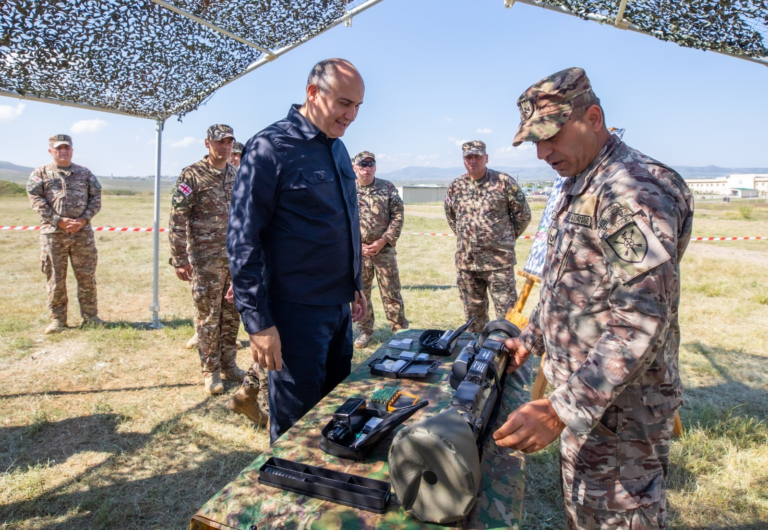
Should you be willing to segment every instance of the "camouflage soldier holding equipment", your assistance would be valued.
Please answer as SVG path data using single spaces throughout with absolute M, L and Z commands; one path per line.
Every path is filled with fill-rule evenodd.
M 676 409 L 682 404 L 682 388 L 678 368 L 679 341 L 680 263 L 692 233 L 693 197 L 679 173 L 631 148 L 607 130 L 602 108 L 583 69 L 573 67 L 545 78 L 525 91 L 518 101 L 522 119 L 513 143 L 536 142 L 537 154 L 567 180 L 552 219 L 540 299 L 519 339 L 505 341 L 513 355 L 512 370 L 531 354 L 547 353 L 542 370 L 555 389 L 549 398 L 530 402 L 517 409 L 494 435 L 499 445 L 529 452 L 539 451 L 560 436 L 561 477 L 568 528 L 666 528 L 666 481 L 669 463 L 669 443 Z
M 172 257 L 170 261 L 180 280 L 192 282 L 193 297 L 197 312 L 195 322 L 199 342 L 198 347 L 204 378 L 205 390 L 211 394 L 223 393 L 221 375 L 232 381 L 242 382 L 245 372 L 236 366 L 237 338 L 239 327 L 239 316 L 233 304 L 225 298 L 231 282 L 226 247 L 226 234 L 231 194 L 236 175 L 236 169 L 228 163 L 234 138 L 232 128 L 226 125 L 213 125 L 208 130 L 205 144 L 210 153 L 201 160 L 184 169 L 179 177 L 172 199 L 169 233 Z
M 95 272 L 97 264 L 97 254 L 91 220 L 101 210 L 101 186 L 96 177 L 86 168 L 72 163 L 73 147 L 71 136 L 60 134 L 49 138 L 49 150 L 54 162 L 34 169 L 26 186 L 32 208 L 41 215 L 40 237 L 42 250 L 41 255 L 42 269 L 47 278 L 48 304 L 51 321 L 44 334 L 55 333 L 67 327 L 67 310 L 68 300 L 66 286 L 67 267 L 70 260 L 78 284 L 78 298 L 83 325 L 92 324 L 99 325 L 105 323 L 98 317 Z
M 507 174 L 487 168 L 488 157 L 485 144 L 481 141 L 470 141 L 462 145 L 464 163 L 467 173 L 456 179 L 449 187 L 445 201 L 445 213 L 451 228 L 457 236 L 456 262 L 458 287 L 467 320 L 477 317 L 468 331 L 480 333 L 488 321 L 488 291 L 493 300 L 497 319 L 502 319 L 517 300 L 515 284 L 514 266 L 516 262 L 515 248 L 516 240 L 526 229 L 531 219 L 531 213 L 524 194 L 514 179 Z
M 376 169 L 375 155 L 368 151 L 363 151 L 354 158 L 354 169 L 357 176 L 358 203 L 362 243 L 363 267 L 362 271 L 363 289 L 367 303 L 366 316 L 357 324 L 361 334 L 354 343 L 354 348 L 366 348 L 371 340 L 375 323 L 371 295 L 372 285 L 375 275 L 379 288 L 387 319 L 393 332 L 408 328 L 409 324 L 405 317 L 395 246 L 402 230 L 404 206 L 395 186 L 390 182 L 375 177 Z

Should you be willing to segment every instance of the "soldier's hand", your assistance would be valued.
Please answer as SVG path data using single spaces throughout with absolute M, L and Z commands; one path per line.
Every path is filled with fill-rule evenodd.
M 233 286 L 231 283 L 225 297 L 226 301 L 230 303 L 234 303 Z
M 355 294 L 355 299 L 351 306 L 351 313 L 353 322 L 357 322 L 361 320 L 365 317 L 367 308 L 367 302 L 363 291 L 357 291 Z
M 524 364 L 530 355 L 530 353 L 524 346 L 522 342 L 519 338 L 514 338 L 505 340 L 505 347 L 510 351 L 510 358 L 506 370 L 507 373 L 511 373 L 515 371 Z
M 178 278 L 183 281 L 192 281 L 192 267 L 190 263 L 181 267 L 175 267 L 175 271 Z
M 387 243 L 386 239 L 381 238 L 368 245 L 363 245 L 363 254 L 367 257 L 371 257 L 377 255 L 384 247 Z
M 527 453 L 531 453 L 543 449 L 559 437 L 565 426 L 555 411 L 549 399 L 540 399 L 523 405 L 509 415 L 507 420 L 493 435 L 497 445 L 503 447 L 507 447 Z
M 279 334 L 275 326 L 263 330 L 249 335 L 251 350 L 254 361 L 265 369 L 281 371 L 282 367 L 282 361 L 281 342 Z
M 86 223 L 86 220 L 82 218 L 78 218 L 73 220 L 72 220 L 71 224 L 72 230 L 71 228 L 71 233 L 75 233 L 79 231 Z
M 57 224 L 58 227 L 64 229 L 68 233 L 73 233 L 77 231 L 75 228 L 76 224 L 75 220 L 68 218 L 62 218 Z

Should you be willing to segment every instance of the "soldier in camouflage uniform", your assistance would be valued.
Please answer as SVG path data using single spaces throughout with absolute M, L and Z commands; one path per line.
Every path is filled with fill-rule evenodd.
M 669 444 L 675 412 L 682 402 L 682 387 L 678 369 L 680 280 L 680 263 L 692 233 L 693 198 L 683 179 L 673 169 L 627 146 L 605 128 L 603 111 L 583 69 L 573 68 L 556 73 L 532 86 L 517 100 L 522 119 L 513 145 L 528 141 L 536 142 L 538 156 L 567 179 L 550 228 L 547 258 L 543 271 L 540 300 L 520 338 L 506 342 L 515 357 L 512 368 L 531 353 L 547 353 L 542 370 L 555 389 L 549 398 L 528 403 L 511 414 L 503 427 L 493 435 L 500 445 L 528 452 L 538 451 L 560 436 L 561 478 L 568 529 L 617 528 L 648 529 L 666 528 L 665 484 L 669 465 Z
M 244 146 L 242 143 L 234 141 L 232 149 L 232 152 L 229 158 L 229 162 L 235 169 L 235 170 L 239 169 L 241 158 L 241 156 Z M 186 345 L 187 349 L 191 349 L 197 347 L 199 343 L 199 337 L 197 332 L 187 341 Z
M 233 144 L 232 154 L 230 156 L 229 163 L 233 165 L 238 170 L 240 166 L 242 153 L 244 148 L 244 144 L 235 141 Z
M 488 291 L 493 300 L 497 319 L 502 319 L 517 300 L 515 284 L 514 266 L 516 262 L 515 247 L 516 240 L 526 229 L 531 219 L 531 213 L 524 194 L 512 176 L 485 167 L 488 160 L 485 143 L 478 141 L 471 141 L 463 144 L 462 148 L 465 167 L 468 172 L 455 180 L 449 187 L 445 200 L 445 213 L 450 226 L 457 236 L 457 248 L 455 258 L 457 273 L 457 284 L 467 320 L 476 318 L 468 331 L 481 332 L 488 320 Z
M 393 332 L 408 328 L 409 324 L 405 316 L 395 246 L 402 230 L 404 206 L 395 186 L 391 182 L 375 178 L 376 166 L 375 155 L 368 151 L 363 151 L 353 158 L 353 165 L 357 178 L 358 202 L 363 253 L 363 266 L 362 273 L 363 289 L 367 302 L 367 311 L 365 317 L 356 324 L 361 334 L 354 343 L 355 348 L 366 348 L 371 340 L 375 321 L 371 296 L 372 286 L 375 274 L 387 319 Z
M 239 327 L 239 316 L 233 303 L 224 298 L 231 284 L 226 245 L 226 233 L 231 194 L 236 174 L 235 168 L 228 162 L 234 138 L 232 128 L 225 125 L 213 125 L 208 130 L 205 144 L 210 152 L 202 160 L 184 169 L 177 181 L 172 200 L 169 234 L 172 257 L 170 261 L 180 279 L 192 282 L 192 290 L 196 311 L 195 323 L 199 340 L 198 349 L 201 360 L 205 389 L 209 394 L 220 394 L 224 390 L 221 381 L 222 374 L 229 380 L 241 382 L 245 374 L 236 364 L 237 338 Z
M 68 261 L 71 260 L 78 287 L 78 298 L 83 324 L 105 324 L 98 316 L 95 272 L 97 264 L 97 254 L 91 220 L 101 210 L 101 186 L 96 177 L 86 168 L 72 163 L 73 146 L 71 136 L 61 134 L 49 138 L 49 152 L 53 159 L 52 163 L 33 170 L 27 185 L 27 191 L 32 207 L 41 217 L 40 237 L 42 250 L 41 255 L 42 270 L 47 278 L 48 304 L 51 321 L 44 334 L 55 333 L 67 327 L 67 307 L 68 301 L 66 285 Z

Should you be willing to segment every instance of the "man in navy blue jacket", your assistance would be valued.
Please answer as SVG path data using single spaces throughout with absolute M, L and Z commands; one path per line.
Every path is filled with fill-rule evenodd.
M 264 129 L 247 142 L 232 196 L 227 241 L 235 303 L 249 336 L 254 361 L 269 370 L 268 398 L 271 442 L 275 441 L 350 373 L 352 354 L 352 322 L 361 319 L 367 310 L 361 282 L 361 247 L 355 176 L 346 148 L 340 139 L 356 116 L 364 96 L 364 81 L 355 67 L 344 59 L 330 59 L 316 64 L 309 75 L 304 105 L 293 105 L 287 117 Z M 227 407 L 260 423 L 263 418 L 257 400 L 259 393 L 258 377 L 254 366 Z

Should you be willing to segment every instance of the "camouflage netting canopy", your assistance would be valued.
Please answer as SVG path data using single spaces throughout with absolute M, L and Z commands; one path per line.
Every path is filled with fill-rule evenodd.
M 282 49 L 301 43 L 342 21 L 352 8 L 364 3 L 360 0 L 5 0 L 0 3 L 0 94 L 37 98 L 52 102 L 61 101 L 142 117 L 163 120 L 172 115 L 182 116 L 200 106 L 216 89 L 240 75 L 257 61 L 271 59 Z
M 768 66 L 768 2 L 764 0 L 517 0 L 523 3 L 574 15 L 586 20 L 592 20 L 639 32 L 687 47 L 723 53 L 760 62 Z M 516 0 L 505 0 L 506 6 L 511 7 Z

